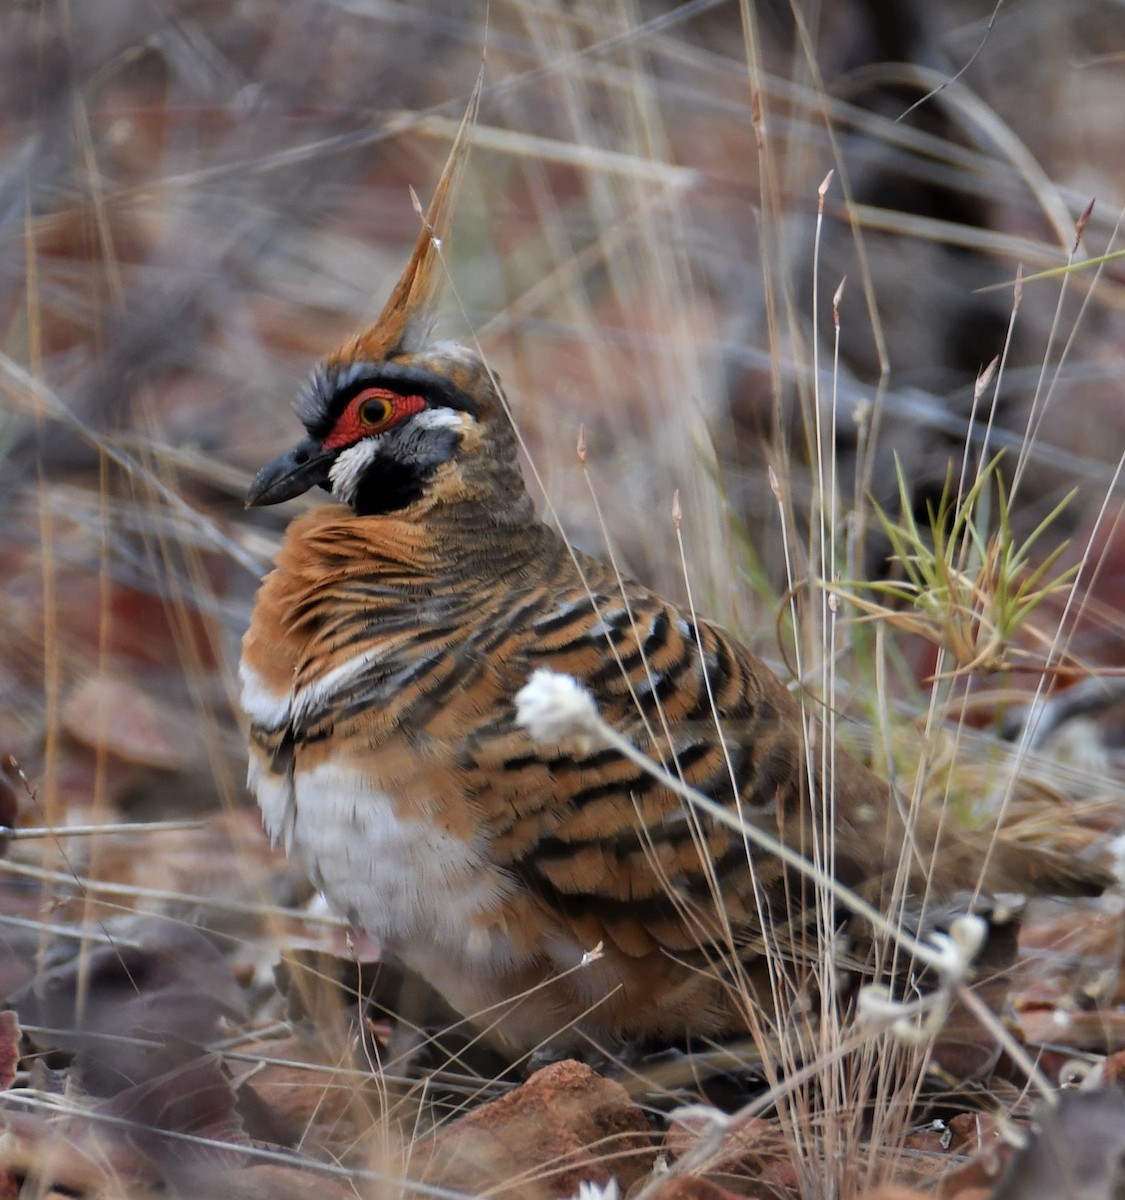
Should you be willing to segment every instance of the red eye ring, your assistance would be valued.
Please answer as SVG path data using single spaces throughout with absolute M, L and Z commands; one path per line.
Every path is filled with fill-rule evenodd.
M 425 408 L 426 402 L 421 395 L 401 395 L 386 388 L 370 387 L 362 390 L 351 400 L 322 444 L 325 450 L 341 449 L 353 445 L 362 438 L 378 434 Z

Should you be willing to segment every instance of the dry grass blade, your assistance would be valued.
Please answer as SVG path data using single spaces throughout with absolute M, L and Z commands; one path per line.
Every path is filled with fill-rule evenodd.
M 292 439 L 291 401 L 318 355 L 377 313 L 420 231 L 408 191 L 428 197 L 486 54 L 479 120 L 447 256 L 447 327 L 503 378 L 525 456 L 551 519 L 579 549 L 611 554 L 614 569 L 728 625 L 772 663 L 794 662 L 810 764 L 829 773 L 840 744 L 894 777 L 905 818 L 939 812 L 950 827 L 1082 860 L 1125 830 L 1122 347 L 1120 10 L 1109 0 L 1003 5 L 991 21 L 971 2 L 607 5 L 596 0 L 217 5 L 10 5 L 0 20 L 0 450 L 5 476 L 0 554 L 0 988 L 27 1021 L 0 1023 L 0 1193 L 148 1198 L 166 1194 L 503 1195 L 572 1199 L 558 1145 L 479 1185 L 422 1175 L 430 1134 L 512 1091 L 529 1060 L 502 1070 L 483 1054 L 495 1013 L 443 1029 L 409 979 L 393 990 L 378 947 L 315 899 L 308 881 L 265 846 L 247 796 L 235 666 L 252 594 L 279 544 L 282 522 L 241 506 L 248 477 Z M 830 795 L 821 799 L 811 859 L 792 862 L 820 907 L 806 943 L 763 935 L 770 985 L 749 1040 L 615 1064 L 589 1053 L 651 1115 L 719 1093 L 728 1112 L 690 1110 L 662 1148 L 675 1176 L 702 1174 L 732 1192 L 859 1200 L 886 1182 L 927 1188 L 979 1149 L 966 1092 L 943 1098 L 944 1133 L 927 1128 L 928 1088 L 962 1070 L 1008 1128 L 1027 1121 L 1027 1081 L 1049 1093 L 1077 1044 L 1093 1078 L 1119 1075 L 1120 921 L 1110 899 L 1028 907 L 1023 963 L 993 990 L 1012 1024 L 980 1032 L 961 980 L 971 954 L 918 938 L 903 883 L 885 910 L 869 911 L 831 878 L 837 829 Z M 1066 1102 L 1002 1191 L 987 1165 L 1013 1153 L 998 1138 L 978 1164 L 942 1187 L 1021 1197 L 1102 1127 Z M 859 958 L 848 903 L 885 931 L 872 955 L 887 974 L 911 952 L 946 974 L 929 995 L 864 993 L 866 1026 L 844 999 Z M 668 1178 L 588 1130 L 578 1175 L 657 1198 Z M 661 710 L 651 722 L 652 754 L 617 748 L 672 789 L 684 785 Z M 750 1003 L 732 930 L 722 976 Z M 939 1022 L 963 1040 L 946 1076 Z M 697 840 L 710 799 L 687 793 Z

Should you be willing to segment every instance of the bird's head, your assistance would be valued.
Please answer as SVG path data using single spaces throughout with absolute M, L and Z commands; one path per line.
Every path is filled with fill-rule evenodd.
M 436 342 L 422 350 L 381 357 L 367 353 L 359 338 L 317 368 L 298 404 L 298 413 L 306 429 L 306 437 L 260 470 L 247 495 L 247 506 L 268 505 L 291 499 L 318 485 L 362 516 L 399 512 L 425 498 L 438 502 L 484 495 L 484 466 L 517 468 L 513 435 L 493 381 L 477 354 L 454 343 Z M 480 488 L 470 486 L 479 475 Z
M 308 436 L 262 469 L 250 485 L 247 506 L 269 505 L 296 497 L 318 484 L 361 516 L 397 512 L 421 501 L 496 497 L 500 476 L 521 490 L 514 436 L 495 380 L 476 353 L 455 343 L 430 340 L 443 280 L 442 245 L 447 236 L 476 104 L 475 93 L 431 203 L 412 257 L 378 320 L 366 331 L 350 339 L 316 369 L 297 407 Z

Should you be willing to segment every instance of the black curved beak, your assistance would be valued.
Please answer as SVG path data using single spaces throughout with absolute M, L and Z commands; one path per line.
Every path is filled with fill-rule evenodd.
M 279 503 L 302 494 L 314 486 L 327 484 L 331 467 L 339 450 L 325 450 L 317 439 L 309 437 L 262 468 L 250 485 L 245 502 L 247 508 Z

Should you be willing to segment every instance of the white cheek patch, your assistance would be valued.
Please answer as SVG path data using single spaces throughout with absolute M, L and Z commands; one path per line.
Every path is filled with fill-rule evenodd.
M 423 410 L 412 419 L 413 426 L 425 430 L 454 429 L 459 430 L 463 428 L 466 422 L 466 414 L 456 410 L 444 407 L 436 407 Z
M 385 434 L 362 438 L 353 445 L 340 452 L 330 470 L 329 477 L 334 498 L 343 503 L 353 505 L 362 479 L 374 464 L 389 439 L 396 441 L 393 452 L 418 454 L 424 462 L 425 434 L 436 431 L 464 429 L 469 419 L 466 413 L 446 407 L 425 408 Z
M 346 504 L 352 503 L 362 477 L 371 466 L 378 455 L 382 438 L 377 436 L 362 439 L 339 454 L 332 466 L 329 473 L 333 497 Z

